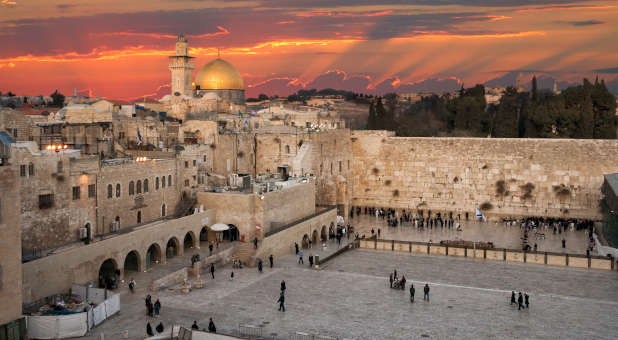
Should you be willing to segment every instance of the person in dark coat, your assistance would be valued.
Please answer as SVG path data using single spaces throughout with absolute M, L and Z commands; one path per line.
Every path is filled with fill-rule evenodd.
M 274 258 L 272 254 L 269 257 L 270 268 L 273 268 L 274 260 Z
M 515 304 L 517 303 L 516 300 L 516 296 L 513 290 L 512 292 L 511 299 L 511 303 L 509 304 L 513 305 L 511 304 Z
M 393 277 L 396 282 L 398 279 L 398 277 L 396 269 L 394 271 L 394 277 Z
M 258 270 L 261 274 L 262 273 L 263 265 L 262 266 L 262 261 L 260 258 L 258 261 Z
M 529 296 L 526 292 L 524 295 L 525 304 L 526 308 L 529 308 Z
M 161 307 L 161 303 L 160 302 L 158 298 L 154 304 L 154 310 L 155 316 L 159 316 L 160 311 Z
M 258 240 L 256 236 L 253 241 L 255 249 L 259 248 L 258 247 Z
M 401 288 L 402 290 L 406 290 L 405 289 L 406 282 L 405 275 L 402 275 L 401 282 L 400 280 Z
M 310 254 L 308 257 L 310 267 L 313 267 L 314 260 L 313 255 Z
M 209 321 L 208 331 L 212 333 L 216 333 L 216 328 L 212 318 L 210 318 Z
M 213 279 L 215 278 L 214 275 L 215 270 L 214 263 L 211 263 L 210 271 Z
M 199 330 L 199 326 L 197 325 L 197 321 L 194 320 L 194 322 L 191 327 L 191 328 L 195 330 Z
M 518 310 L 522 309 L 523 307 L 523 297 L 521 292 L 519 292 L 518 301 Z
M 410 286 L 410 300 L 412 304 L 414 302 L 415 290 L 414 286 L 412 283 Z
M 430 289 L 427 283 L 424 288 L 424 300 L 429 301 L 429 293 Z
M 147 335 L 152 336 L 154 336 L 154 333 L 152 327 L 148 321 L 146 329 Z
M 299 250 L 299 246 L 295 241 L 295 253 L 298 254 Z
M 282 280 L 281 283 L 281 291 L 282 293 L 285 292 L 286 288 L 286 285 L 284 280 Z
M 284 304 L 285 298 L 283 292 L 281 292 L 280 297 L 277 302 L 279 302 L 280 306 L 279 307 L 279 311 L 281 311 L 285 312 L 285 308 Z
M 156 330 L 158 333 L 162 333 L 164 331 L 164 327 L 161 321 L 158 325 L 157 324 Z
M 393 280 L 394 282 L 393 278 L 393 274 L 391 272 L 389 276 L 390 288 L 394 287 L 393 286 Z

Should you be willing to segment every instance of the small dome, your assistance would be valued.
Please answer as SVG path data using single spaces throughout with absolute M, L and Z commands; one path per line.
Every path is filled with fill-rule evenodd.
M 219 58 L 218 58 L 202 67 L 196 76 L 195 81 L 196 86 L 199 86 L 201 90 L 244 90 L 243 80 L 237 69 L 229 63 Z

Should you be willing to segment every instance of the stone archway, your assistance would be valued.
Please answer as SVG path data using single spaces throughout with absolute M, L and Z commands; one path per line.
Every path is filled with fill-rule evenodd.
M 184 238 L 183 245 L 184 250 L 190 249 L 196 247 L 196 244 L 194 234 L 192 231 L 188 231 L 190 232 L 187 232 Z
M 109 258 L 104 261 L 99 268 L 99 276 L 98 274 L 99 286 L 100 288 L 113 289 L 117 288 L 118 274 L 118 267 L 117 263 L 115 259 Z
M 316 245 L 319 243 L 318 238 L 319 238 L 318 233 L 317 229 L 316 231 L 315 229 L 312 234 L 312 242 L 315 246 Z
M 124 262 L 123 270 L 125 275 L 129 272 L 139 272 L 141 269 L 141 258 L 139 254 L 136 250 L 131 250 L 126 256 Z
M 323 225 L 321 229 L 320 237 L 322 242 L 326 242 L 328 238 L 327 230 L 325 225 Z
M 166 257 L 169 259 L 179 255 L 179 242 L 177 238 L 173 237 L 168 240 L 166 247 Z
M 306 249 L 309 248 L 309 241 L 310 239 L 308 235 L 306 234 L 305 233 L 301 242 L 301 245 L 302 249 Z
M 199 237 L 200 247 L 205 246 L 209 243 L 209 236 L 208 227 L 204 227 L 200 230 Z
M 148 249 L 146 255 L 146 268 L 148 269 L 150 268 L 154 265 L 162 262 L 161 252 L 161 248 L 158 243 L 153 243 Z

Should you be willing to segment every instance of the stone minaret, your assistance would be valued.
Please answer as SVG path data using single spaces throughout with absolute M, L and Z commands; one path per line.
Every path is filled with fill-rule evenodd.
M 192 72 L 195 66 L 190 62 L 193 57 L 188 56 L 188 41 L 183 35 L 179 35 L 176 43 L 175 56 L 170 56 L 169 70 L 171 71 L 171 94 L 174 95 L 178 94 L 183 95 L 192 96 Z

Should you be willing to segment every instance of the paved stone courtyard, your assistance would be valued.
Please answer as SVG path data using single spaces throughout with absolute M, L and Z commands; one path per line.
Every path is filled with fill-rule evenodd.
M 98 339 L 99 332 L 104 332 L 107 339 L 118 339 L 122 330 L 129 330 L 130 339 L 143 339 L 146 322 L 150 321 L 155 326 L 160 320 L 167 326 L 174 324 L 189 326 L 196 319 L 201 327 L 207 327 L 209 317 L 213 318 L 219 331 L 234 333 L 240 324 L 263 326 L 263 336 L 287 340 L 295 331 L 358 339 L 411 339 L 424 338 L 441 339 L 458 338 L 495 339 L 581 339 L 585 338 L 612 339 L 618 332 L 618 324 L 615 320 L 618 309 L 618 273 L 613 272 L 506 263 L 458 258 L 423 256 L 401 253 L 356 249 L 343 254 L 318 271 L 297 264 L 294 255 L 276 259 L 274 269 L 266 267 L 261 275 L 256 268 L 236 269 L 234 282 L 229 279 L 231 266 L 218 270 L 214 280 L 206 276 L 206 288 L 183 295 L 173 289 L 153 294 L 153 299 L 159 298 L 163 306 L 160 319 L 146 317 L 143 299 L 146 293 L 142 286 L 134 296 L 128 293 L 126 287 L 121 288 L 121 314 L 113 317 L 94 330 L 88 339 Z M 416 303 L 410 304 L 408 291 L 389 289 L 387 275 L 395 268 L 416 286 Z M 508 303 L 511 290 L 529 292 L 531 309 L 519 311 Z M 286 312 L 277 312 L 280 280 L 286 280 Z M 428 281 L 431 288 L 431 302 L 423 302 L 422 287 Z
M 462 220 L 461 223 L 463 231 L 458 231 L 454 228 L 431 228 L 417 229 L 410 222 L 398 227 L 388 227 L 385 220 L 379 219 L 374 216 L 361 215 L 350 220 L 351 224 L 355 226 L 360 235 L 371 236 L 370 228 L 381 229 L 381 238 L 408 241 L 432 242 L 437 243 L 442 240 L 491 241 L 497 248 L 522 249 L 522 242 L 523 232 L 519 226 L 507 226 L 503 223 L 468 221 Z M 568 230 L 562 233 L 553 234 L 553 230 L 547 228 L 538 231 L 545 234 L 544 238 L 535 238 L 534 233 L 529 233 L 529 243 L 532 247 L 536 241 L 539 251 L 578 254 L 585 254 L 588 243 L 588 233 L 584 230 Z M 561 240 L 566 239 L 566 248 L 562 248 Z

